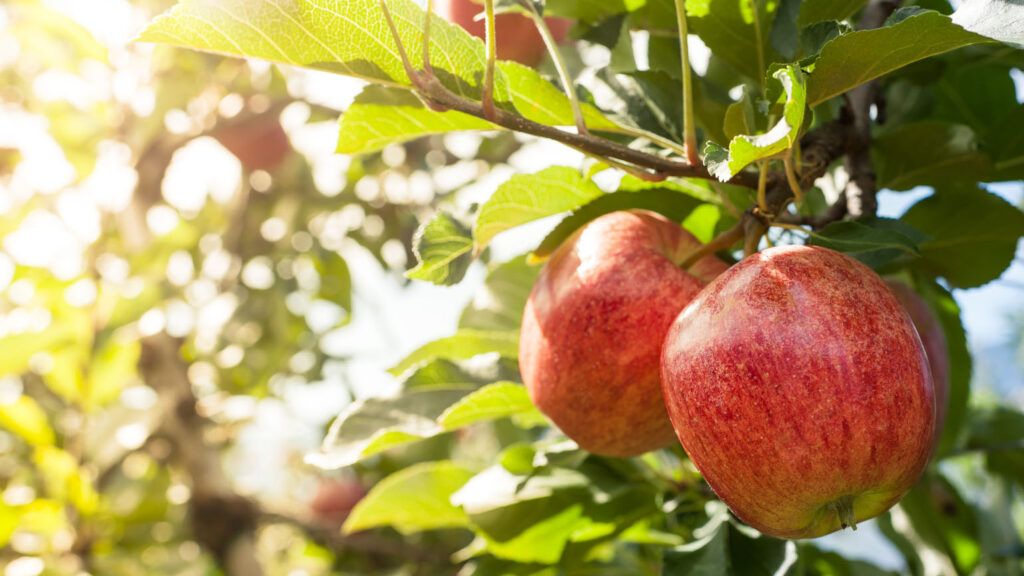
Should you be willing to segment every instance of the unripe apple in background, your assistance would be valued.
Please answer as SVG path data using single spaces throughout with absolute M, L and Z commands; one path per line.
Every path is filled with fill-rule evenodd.
M 887 283 L 908 313 L 918 332 L 927 355 L 935 391 L 936 411 L 935 441 L 936 445 L 941 437 L 948 405 L 949 385 L 949 359 L 946 337 L 938 318 L 923 298 L 908 285 L 898 280 L 888 279 Z
M 896 503 L 919 478 L 930 456 L 934 426 L 935 398 L 924 349 L 907 313 L 882 279 L 864 265 L 844 255 L 819 247 L 790 246 L 769 249 L 747 258 L 713 281 L 677 318 L 665 341 L 661 365 L 666 407 L 682 445 L 714 491 L 744 521 L 768 535 L 786 538 L 814 538 L 878 515 Z
M 677 224 L 651 212 L 631 211 L 611 213 L 596 219 L 563 244 L 546 265 L 534 287 L 524 313 L 520 341 L 519 369 L 534 403 L 568 436 L 592 453 L 610 456 L 632 456 L 669 445 L 674 438 L 660 392 L 659 361 L 662 342 L 675 316 L 705 285 L 699 278 L 711 279 L 729 267 L 714 256 L 702 258 L 688 272 L 678 266 L 702 244 Z
M 357 481 L 353 479 L 321 480 L 314 496 L 309 505 L 310 511 L 314 519 L 324 524 L 335 526 L 342 525 L 354 507 L 367 493 L 365 488 Z
M 212 132 L 212 136 L 237 157 L 243 166 L 249 170 L 264 170 L 269 171 L 280 165 L 292 151 L 290 142 L 278 118 L 272 115 L 265 115 L 234 122 L 229 121 L 217 126 Z
M 512 60 L 531 67 L 535 66 L 542 62 L 547 52 L 543 39 L 530 17 L 519 14 L 504 13 L 495 16 L 497 57 L 503 60 Z M 437 5 L 439 14 L 446 19 L 461 26 L 475 36 L 484 39 L 486 34 L 486 25 L 484 19 L 475 19 L 484 9 L 482 2 L 477 4 L 471 0 L 438 0 Z M 561 44 L 567 37 L 573 21 L 567 19 L 550 17 L 545 19 L 555 41 Z

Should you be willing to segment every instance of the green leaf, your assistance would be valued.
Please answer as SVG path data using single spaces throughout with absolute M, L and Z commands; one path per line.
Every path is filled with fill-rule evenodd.
M 339 136 L 336 151 L 342 154 L 363 154 L 380 150 L 391 144 L 403 142 L 427 135 L 468 130 L 492 130 L 497 127 L 484 120 L 456 111 L 437 112 L 428 108 L 413 94 L 407 90 L 372 85 L 365 88 L 340 118 Z
M 520 256 L 493 268 L 488 275 L 483 286 L 476 291 L 473 300 L 463 311 L 459 323 L 459 328 L 496 331 L 514 331 L 520 328 L 523 311 L 539 271 L 539 267 L 528 265 L 526 256 Z
M 416 233 L 413 250 L 419 262 L 417 266 L 405 273 L 407 278 L 426 281 L 440 285 L 452 285 L 462 280 L 472 260 L 471 251 L 473 244 L 469 229 L 456 220 L 453 216 L 443 212 L 437 212 L 432 219 L 421 227 Z
M 935 185 L 962 182 L 977 182 L 984 179 L 992 168 L 989 158 L 979 150 L 974 132 L 966 126 L 934 121 L 925 121 L 900 125 L 878 136 L 873 142 L 872 153 L 877 172 L 878 186 L 895 190 L 905 190 L 922 185 Z
M 483 387 L 462 398 L 446 410 L 437 420 L 443 429 L 452 430 L 467 426 L 474 423 L 536 412 L 537 410 L 532 403 L 525 387 L 520 384 L 509 382 L 498 382 Z
M 578 472 L 564 469 L 531 472 L 528 476 L 513 474 L 499 464 L 479 473 L 452 497 L 452 502 L 462 506 L 470 518 L 473 528 L 485 541 L 488 552 L 500 558 L 526 563 L 535 562 L 551 564 L 559 560 L 573 533 L 590 522 L 584 517 L 583 510 L 588 479 Z
M 911 7 L 897 12 L 886 26 L 876 29 L 855 31 L 838 37 L 824 46 L 808 79 L 807 100 L 809 105 L 814 106 L 909 64 L 965 46 L 991 41 L 984 36 L 968 31 L 957 25 L 948 17 L 937 12 Z
M 45 446 L 55 444 L 55 434 L 49 423 L 46 413 L 32 398 L 21 394 L 17 399 L 9 402 L 0 403 L 0 427 L 4 428 L 23 439 L 28 444 L 34 446 Z
M 911 231 L 897 229 L 898 221 L 882 219 L 870 219 L 868 220 L 834 222 L 818 232 L 811 232 L 810 244 L 824 247 L 844 253 L 855 258 L 870 267 L 878 269 L 901 257 L 916 257 L 919 253 Z
M 575 169 L 561 166 L 555 166 L 531 175 L 516 175 L 500 186 L 492 196 L 480 209 L 473 232 L 474 249 L 479 252 L 484 249 L 494 236 L 504 231 L 529 222 L 575 209 L 602 195 L 602 191 L 588 178 Z
M 926 475 L 901 501 L 899 505 L 910 521 L 903 533 L 919 548 L 928 548 L 949 559 L 956 568 L 956 573 L 970 573 L 978 563 L 981 552 L 978 540 L 978 526 L 973 510 L 950 482 L 938 475 Z
M 806 567 L 806 571 L 801 573 L 820 575 L 839 576 L 897 576 L 895 572 L 887 571 L 862 560 L 856 560 L 848 559 L 835 552 L 827 552 L 810 545 L 799 545 L 798 550 L 800 567 Z
M 922 264 L 929 270 L 944 277 L 955 287 L 966 288 L 980 286 L 999 277 L 1013 260 L 1019 239 L 1024 235 L 1024 213 L 1000 197 L 973 187 L 943 189 L 914 205 L 903 217 L 903 221 L 932 238 L 919 244 L 923 260 Z
M 700 200 L 671 188 L 667 187 L 631 192 L 622 192 L 605 195 L 583 206 L 561 221 L 544 239 L 531 255 L 532 260 L 541 260 L 547 258 L 564 242 L 577 231 L 599 217 L 617 211 L 635 209 L 649 210 L 661 214 L 674 221 L 680 222 L 696 209 L 703 204 Z
M 1002 181 L 1024 178 L 1024 107 L 1017 105 L 1014 110 L 995 124 L 991 133 L 986 147 L 993 154 L 994 168 L 996 173 L 992 181 Z
M 353 403 L 334 421 L 318 453 L 307 456 L 307 461 L 322 468 L 337 468 L 350 465 L 360 460 L 396 446 L 433 437 L 446 431 L 437 420 L 447 409 L 477 388 L 473 385 L 451 385 L 411 389 L 393 398 L 371 398 Z
M 690 0 L 686 5 L 690 31 L 700 37 L 715 55 L 727 62 L 738 71 L 752 79 L 759 79 L 768 71 L 764 68 L 778 59 L 771 49 L 769 27 L 773 19 L 774 3 L 764 2 L 753 3 L 759 8 L 756 17 L 749 2 L 738 2 L 734 0 Z M 674 19 L 669 22 L 674 28 Z
M 971 0 L 966 2 L 962 2 L 952 17 L 953 22 L 968 30 L 1019 48 L 1024 48 L 1024 6 L 1017 0 Z
M 770 38 L 773 49 L 788 62 L 796 57 L 799 44 L 798 16 L 801 11 L 801 0 L 780 0 L 772 25 Z
M 772 76 L 780 82 L 784 93 L 782 101 L 784 105 L 782 118 L 764 134 L 736 136 L 731 140 L 727 151 L 710 142 L 705 150 L 705 163 L 713 174 L 724 183 L 729 180 L 752 162 L 774 156 L 791 148 L 798 138 L 804 119 L 806 104 L 806 85 L 803 73 L 796 66 L 787 66 L 776 71 Z
M 993 406 L 971 410 L 965 450 L 984 452 L 987 468 L 992 472 L 998 474 L 1024 487 L 1024 413 L 1005 406 Z
M 514 358 L 518 357 L 518 331 L 509 332 L 505 331 L 494 332 L 465 329 L 459 331 L 454 335 L 431 342 L 417 349 L 388 371 L 393 375 L 399 376 L 411 368 L 438 358 L 453 360 L 464 360 L 485 353 L 497 353 L 505 357 Z
M 99 503 L 99 496 L 93 487 L 89 476 L 81 469 L 73 456 L 64 450 L 51 446 L 42 445 L 37 447 L 34 453 L 33 460 L 40 472 L 47 487 L 47 494 L 58 500 L 73 504 L 81 514 L 88 516 L 95 512 Z
M 450 503 L 451 496 L 474 475 L 469 469 L 449 461 L 418 464 L 395 473 L 378 483 L 354 508 L 343 526 L 343 532 L 347 534 L 373 528 L 389 526 L 404 534 L 436 529 L 463 527 L 467 525 L 466 513 Z
M 139 36 L 138 41 L 161 43 L 236 56 L 243 56 L 346 75 L 388 86 L 409 89 L 411 85 L 378 0 L 293 0 L 284 3 L 273 0 L 184 0 L 152 22 Z M 486 61 L 483 44 L 460 27 L 433 14 L 431 22 L 431 61 L 439 79 L 452 93 L 479 101 Z M 496 69 L 494 97 L 499 106 L 511 109 L 532 120 L 549 125 L 572 125 L 572 110 L 567 98 L 553 85 L 533 70 L 513 62 L 500 62 Z M 411 0 L 388 0 L 388 6 L 414 69 L 423 70 L 423 47 L 424 10 Z M 615 130 L 616 126 L 589 105 L 584 108 L 588 125 L 596 130 Z M 417 121 L 433 123 L 443 120 L 427 120 L 425 110 Z
M 332 251 L 323 251 L 314 261 L 318 273 L 320 277 L 320 284 L 317 297 L 337 305 L 350 314 L 352 310 L 352 281 L 351 272 L 347 263 L 341 255 Z
M 947 453 L 955 447 L 967 417 L 972 371 L 972 357 L 968 348 L 966 334 L 962 323 L 960 307 L 951 293 L 931 278 L 928 282 L 916 281 L 914 286 L 926 300 L 938 319 L 945 335 L 949 364 L 949 390 L 944 428 L 936 452 L 941 455 Z
M 816 23 L 831 20 L 843 20 L 850 17 L 866 4 L 868 0 L 805 0 L 801 3 L 798 21 L 799 27 L 804 28 Z
M 576 0 L 547 0 L 545 4 L 545 15 L 550 15 L 571 18 L 590 23 L 600 22 L 612 16 L 626 12 L 632 12 L 646 5 L 646 0 L 603 0 L 599 2 L 580 2 Z
M 664 573 L 676 576 L 709 576 L 713 575 L 730 576 L 762 575 L 767 576 L 790 574 L 797 562 L 796 544 L 761 535 L 749 528 L 735 526 L 725 512 L 712 518 L 708 524 L 695 532 L 700 537 L 695 541 L 666 551 L 664 557 Z
M 85 398 L 88 406 L 96 407 L 103 406 L 117 399 L 124 387 L 137 378 L 137 368 L 141 352 L 139 341 L 131 341 L 121 342 L 111 339 L 106 342 L 93 356 L 85 384 L 87 392 Z

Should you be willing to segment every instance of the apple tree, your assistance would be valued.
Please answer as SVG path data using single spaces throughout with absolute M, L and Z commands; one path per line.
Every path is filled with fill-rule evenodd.
M 73 171 L 65 187 L 90 191 L 89 176 L 122 150 L 133 177 L 126 199 L 110 199 L 81 259 L 62 274 L 17 259 L 6 282 L 0 424 L 6 431 L 0 542 L 17 553 L 53 557 L 52 573 L 138 573 L 137 552 L 153 536 L 148 570 L 173 572 L 517 575 L 596 574 L 1017 574 L 1024 570 L 1024 412 L 1018 396 L 982 390 L 956 296 L 1000 279 L 1017 258 L 1024 213 L 1007 198 L 1024 178 L 1024 6 L 1018 0 L 621 0 L 598 2 L 551 0 L 193 0 L 140 2 L 156 12 L 132 45 L 147 47 L 149 103 L 117 100 L 75 105 L 25 98 L 49 69 L 130 68 L 38 3 L 19 0 L 9 10 L 25 56 L 3 68 L 0 96 L 47 120 Z M 410 286 L 478 284 L 454 331 L 414 350 L 388 370 L 399 389 L 354 400 L 323 431 L 322 447 L 286 463 L 296 481 L 322 475 L 306 514 L 240 489 L 228 451 L 241 442 L 233 415 L 248 399 L 282 397 L 289 382 L 320 380 L 350 359 L 325 351 L 325 336 L 387 301 L 357 291 L 341 245 L 351 240 Z M 173 163 L 194 145 L 235 155 L 242 193 L 175 205 Z M 298 69 L 355 78 L 362 91 L 341 111 L 311 101 L 302 90 Z M 68 207 L 42 194 L 8 203 L 21 212 L 0 222 L 0 236 L 32 244 L 23 230 Z M 288 138 L 293 126 L 338 118 L 334 147 L 295 154 Z M 894 556 L 882 564 L 819 536 L 859 524 Z M 554 141 L 575 159 L 515 172 L 516 156 L 538 140 Z M 16 191 L 21 152 L 0 143 L 0 181 Z M 394 174 L 424 180 L 424 195 L 375 193 Z M 452 148 L 445 137 L 468 131 L 480 139 L 470 154 Z M 518 256 L 504 258 L 498 244 L 518 234 L 531 239 Z M 787 510 L 809 498 L 818 503 L 792 530 Z M 458 201 L 470 184 L 490 188 L 479 202 Z M 457 186 L 444 189 L 435 174 L 465 171 Z M 853 494 L 849 478 L 867 478 Z M 50 315 L 35 328 L 36 308 Z M 895 215 L 885 203 L 909 206 Z

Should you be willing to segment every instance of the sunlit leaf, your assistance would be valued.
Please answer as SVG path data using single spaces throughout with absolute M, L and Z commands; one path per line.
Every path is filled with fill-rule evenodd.
M 37 446 L 52 445 L 55 441 L 55 434 L 51 427 L 46 413 L 35 400 L 25 395 L 21 395 L 12 401 L 0 403 L 0 426 L 8 430 L 21 438 L 30 445 Z
M 535 220 L 573 210 L 602 195 L 601 190 L 589 179 L 573 168 L 555 166 L 534 174 L 514 176 L 504 183 L 480 209 L 473 231 L 473 240 L 476 251 L 480 251 L 489 244 L 492 238 L 501 232 Z
M 806 102 L 813 106 L 911 63 L 969 45 L 992 41 L 984 36 L 968 31 L 954 23 L 949 17 L 934 11 L 909 7 L 895 13 L 886 26 L 876 29 L 855 31 L 838 37 L 823 47 L 808 81 Z
M 419 262 L 417 266 L 406 273 L 407 278 L 426 281 L 441 285 L 449 285 L 457 283 L 463 279 L 471 261 L 471 251 L 473 244 L 469 229 L 464 226 L 452 216 L 443 212 L 438 212 L 433 218 L 419 229 L 414 240 L 414 251 Z
M 481 354 L 492 353 L 497 353 L 503 356 L 514 358 L 518 356 L 518 332 L 493 332 L 466 329 L 458 331 L 455 335 L 428 343 L 414 351 L 388 371 L 397 376 L 402 374 L 411 368 L 434 359 L 440 358 L 452 360 L 461 360 L 468 359 Z
M 529 413 L 536 411 L 523 385 L 509 382 L 499 382 L 482 387 L 462 398 L 452 405 L 438 418 L 438 422 L 443 428 L 451 430 L 479 422 Z
M 442 528 L 461 527 L 467 524 L 466 514 L 450 502 L 450 497 L 474 475 L 469 469 L 452 462 L 443 461 L 419 464 L 399 471 L 380 482 L 355 507 L 343 526 L 343 532 L 350 533 L 377 527 L 389 526 L 404 534 Z
M 721 181 L 726 182 L 754 161 L 771 157 L 792 147 L 798 138 L 803 124 L 806 105 L 806 82 L 803 73 L 796 66 L 790 66 L 777 70 L 772 76 L 781 83 L 784 93 L 782 118 L 764 134 L 741 135 L 732 138 L 727 150 L 709 141 L 705 151 L 705 163 L 710 171 Z

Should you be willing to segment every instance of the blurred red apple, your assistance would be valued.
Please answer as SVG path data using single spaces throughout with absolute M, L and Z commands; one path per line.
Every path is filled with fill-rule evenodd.
M 770 249 L 749 257 L 709 284 L 675 321 L 664 343 L 662 370 L 666 407 L 681 443 L 712 488 L 737 516 L 768 535 L 786 538 L 815 538 L 880 514 L 897 502 L 919 478 L 929 458 L 934 426 L 935 400 L 925 352 L 909 317 L 885 283 L 873 271 L 844 255 L 819 247 L 790 246 Z
M 941 436 L 947 410 L 949 387 L 949 362 L 947 342 L 944 331 L 936 315 L 923 298 L 908 285 L 897 280 L 889 279 L 887 283 L 910 316 L 919 334 L 928 359 L 935 391 L 936 411 L 935 442 L 937 443 Z
M 598 218 L 567 240 L 548 261 L 533 289 L 525 309 L 520 340 L 519 370 L 535 404 L 566 434 L 589 452 L 611 456 L 633 456 L 671 444 L 673 435 L 660 392 L 659 359 L 663 338 L 676 315 L 701 289 L 705 282 L 729 267 L 715 256 L 702 258 L 688 273 L 678 265 L 702 244 L 677 224 L 649 211 L 615 212 Z
M 211 135 L 240 160 L 241 164 L 248 170 L 264 170 L 269 171 L 280 165 L 288 156 L 292 150 L 288 137 L 276 116 L 265 115 L 234 122 L 226 122 L 216 127 Z
M 543 60 L 547 50 L 542 38 L 531 19 L 525 15 L 505 13 L 496 15 L 495 20 L 498 59 L 511 60 L 533 67 L 537 65 Z M 484 10 L 482 2 L 476 3 L 471 0 L 439 0 L 438 5 L 438 13 L 446 19 L 461 26 L 472 34 L 480 38 L 485 38 L 486 28 L 484 20 L 475 18 Z M 551 17 L 545 19 L 554 39 L 559 43 L 564 42 L 572 25 L 572 20 Z
M 316 494 L 310 503 L 310 511 L 314 519 L 325 524 L 340 526 L 346 519 L 354 507 L 366 494 L 365 488 L 358 482 L 352 479 L 342 479 L 340 480 L 323 480 L 318 487 Z

